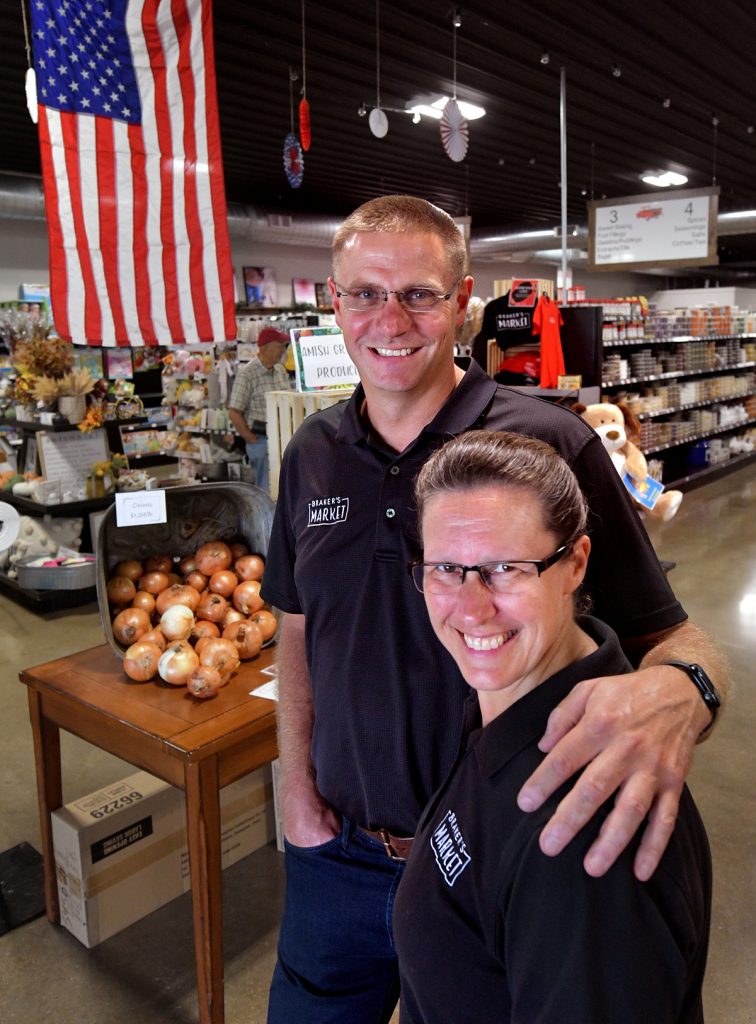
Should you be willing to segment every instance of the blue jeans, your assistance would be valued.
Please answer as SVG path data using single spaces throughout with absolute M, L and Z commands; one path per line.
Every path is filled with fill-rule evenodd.
M 284 915 L 279 938 L 278 959 L 272 980 L 267 1024 L 385 1024 L 389 1021 L 399 996 L 398 966 L 393 942 L 392 919 L 394 897 L 405 865 L 388 858 L 381 844 L 344 821 L 341 834 L 323 845 L 310 848 L 294 847 L 286 843 L 286 891 Z
M 257 440 L 245 445 L 246 453 L 251 466 L 255 473 L 255 482 L 258 487 L 269 493 L 269 474 L 268 441 L 267 436 L 262 435 L 258 435 Z

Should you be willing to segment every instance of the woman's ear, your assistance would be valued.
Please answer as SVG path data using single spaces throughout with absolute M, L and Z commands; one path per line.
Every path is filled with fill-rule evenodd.
M 591 548 L 591 543 L 589 538 L 586 534 L 582 534 L 573 544 L 571 553 L 568 557 L 568 561 L 571 568 L 570 578 L 572 585 L 570 592 L 577 590 L 583 581 L 586 572 L 588 560 Z

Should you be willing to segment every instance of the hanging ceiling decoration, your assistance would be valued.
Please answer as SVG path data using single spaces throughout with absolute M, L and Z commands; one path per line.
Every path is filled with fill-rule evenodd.
M 368 121 L 370 129 L 373 135 L 378 138 L 382 138 L 387 134 L 389 125 L 387 117 L 380 104 L 380 0 L 376 0 L 376 103 L 374 108 L 370 113 Z
M 36 74 L 32 63 L 31 54 L 31 49 L 25 4 L 25 0 L 21 0 L 23 27 L 27 60 L 27 69 L 25 75 L 25 91 L 27 107 L 31 119 L 34 124 L 38 124 L 38 103 L 36 83 Z
M 285 136 L 283 151 L 283 160 L 285 173 L 289 184 L 292 188 L 299 188 L 302 184 L 304 173 L 304 164 L 302 148 L 298 139 L 294 132 L 293 82 L 297 75 L 290 66 L 289 71 L 290 99 L 290 113 L 291 123 L 290 132 Z
M 457 59 L 456 55 L 457 31 L 461 24 L 461 18 L 459 12 L 456 8 L 452 15 L 453 35 L 453 96 L 445 105 L 440 123 L 440 131 L 442 143 L 447 156 L 453 161 L 458 162 L 464 160 L 468 149 L 468 123 L 461 111 L 457 99 L 456 85 L 457 81 Z
M 305 0 L 302 0 L 302 63 L 303 77 L 302 98 L 299 105 L 299 121 L 301 146 L 304 151 L 308 151 L 311 144 L 310 106 L 306 96 L 306 53 L 305 30 Z

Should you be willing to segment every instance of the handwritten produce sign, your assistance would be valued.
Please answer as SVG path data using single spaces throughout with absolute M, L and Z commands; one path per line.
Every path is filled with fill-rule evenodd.
M 677 190 L 668 196 L 646 195 L 604 200 L 589 204 L 589 266 L 595 270 L 613 270 L 668 265 L 706 265 L 718 263 L 716 222 L 718 206 L 718 189 Z
M 349 357 L 340 328 L 333 326 L 325 327 L 295 328 L 290 331 L 294 353 L 297 390 L 304 392 L 339 389 L 351 390 L 359 381 L 357 369 Z

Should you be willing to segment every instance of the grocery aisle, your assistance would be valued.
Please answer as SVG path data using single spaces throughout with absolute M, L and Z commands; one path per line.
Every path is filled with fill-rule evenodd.
M 698 750 L 691 783 L 709 831 L 714 855 L 715 899 L 711 952 L 705 995 L 707 1024 L 751 1024 L 756 1021 L 756 978 L 752 968 L 756 955 L 756 748 L 752 739 L 756 726 L 753 637 L 756 630 L 756 465 L 687 494 L 678 516 L 669 524 L 649 523 L 649 529 L 660 557 L 678 562 L 670 580 L 694 620 L 710 629 L 729 651 L 739 691 L 713 740 Z M 197 1018 L 189 899 L 186 895 L 89 952 L 64 930 L 52 928 L 42 917 L 0 938 L 0 1019 L 5 1024 L 36 1024 L 49 1018 L 59 1024 L 132 1024 L 136 1020 L 158 1024 L 192 1024 Z M 4 768 L 0 785 L 0 851 L 25 840 L 39 846 L 33 754 L 24 688 L 17 680 L 19 669 L 103 642 L 97 607 L 38 616 L 0 596 L 0 633 L 4 642 L 0 736 Z M 224 872 L 227 1024 L 263 1023 L 283 890 L 281 856 L 270 845 Z M 131 767 L 64 733 L 62 739 L 65 797 L 69 801 L 130 773 Z

